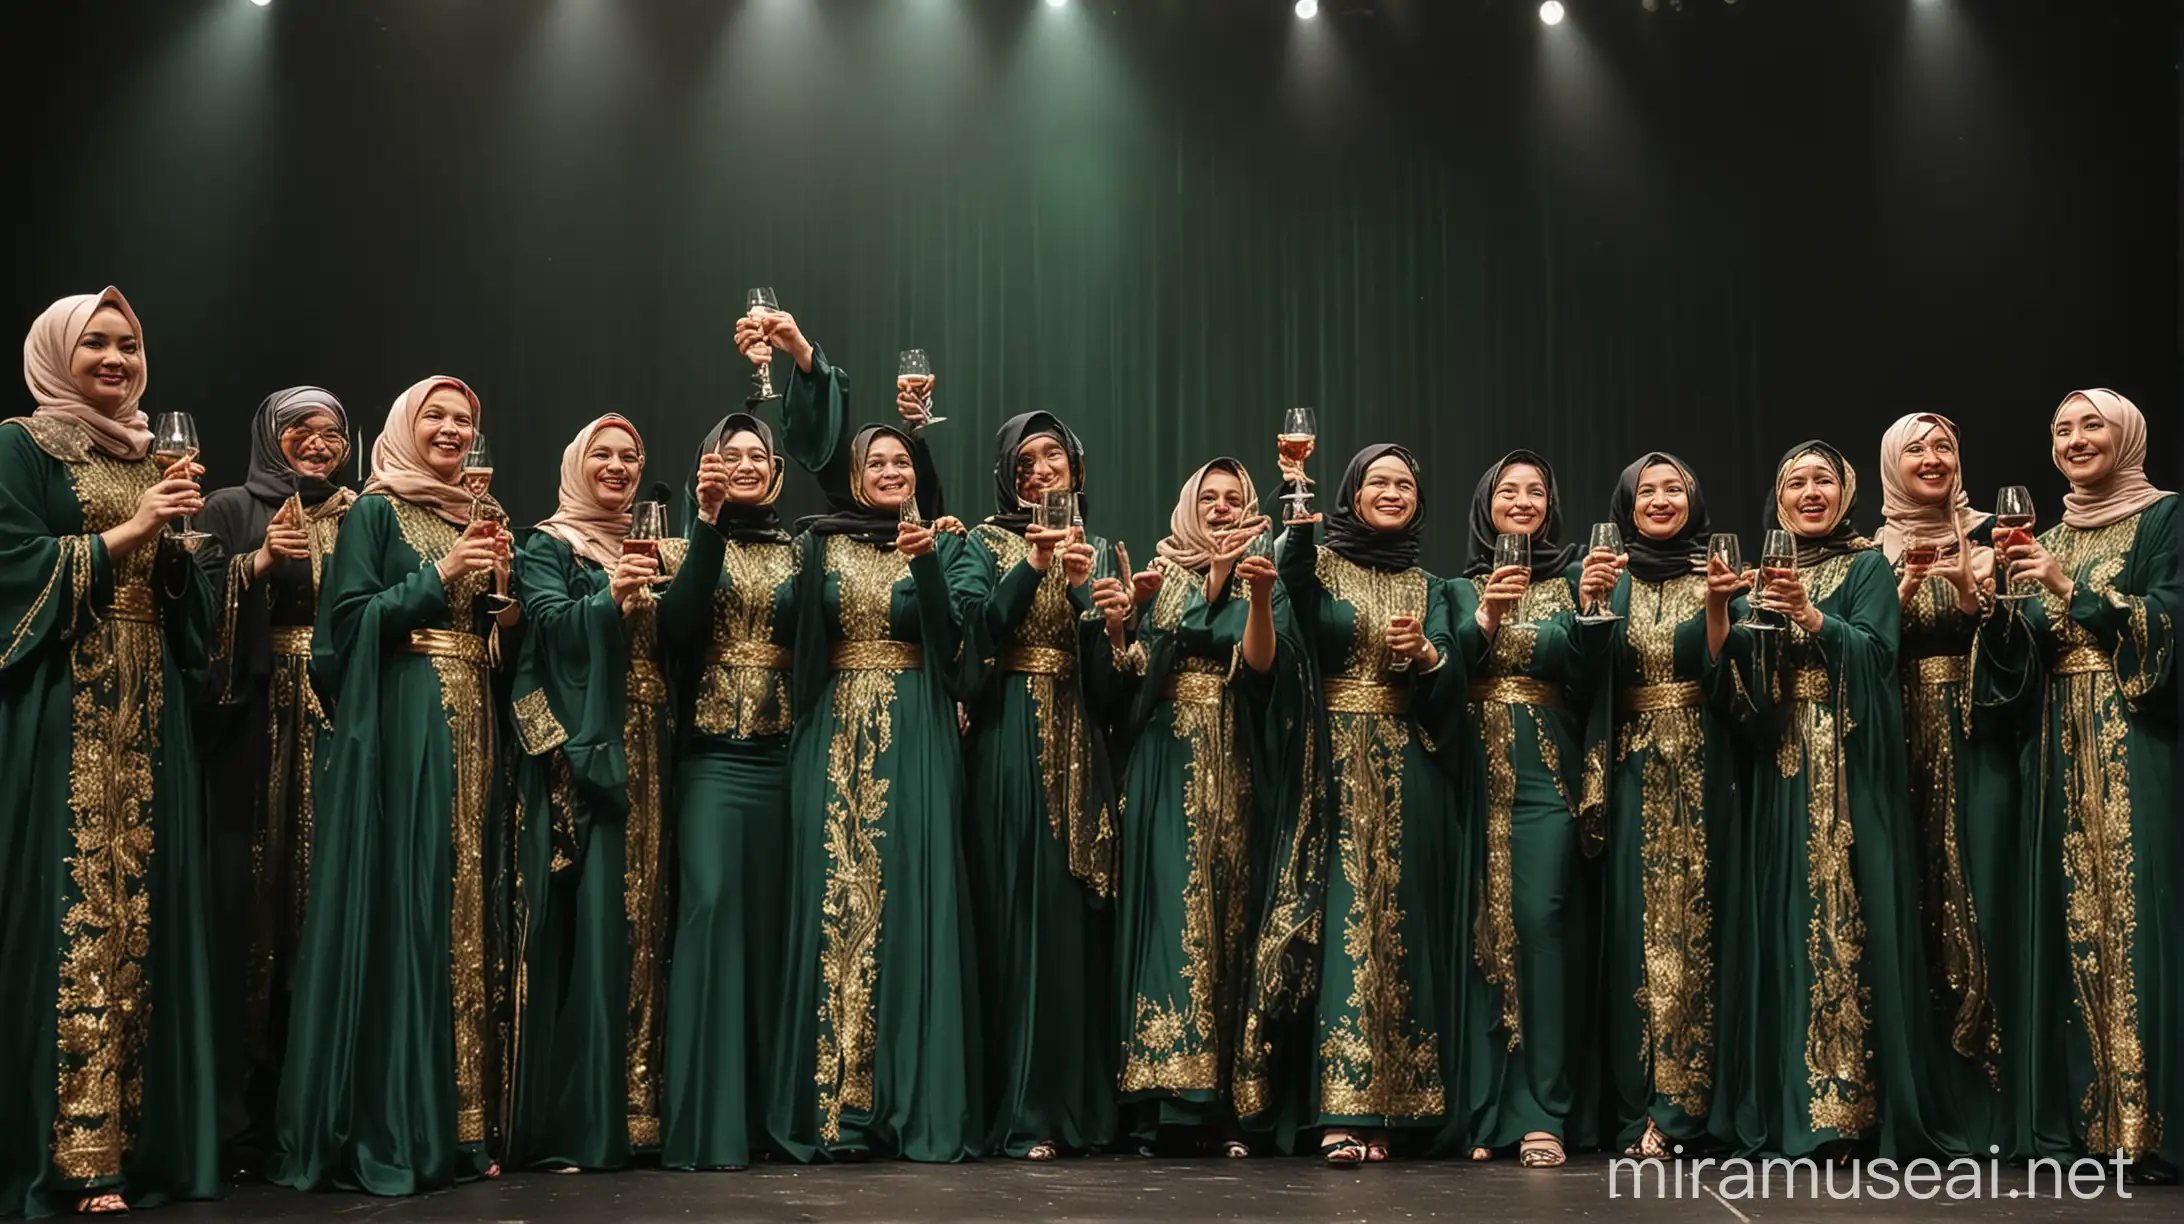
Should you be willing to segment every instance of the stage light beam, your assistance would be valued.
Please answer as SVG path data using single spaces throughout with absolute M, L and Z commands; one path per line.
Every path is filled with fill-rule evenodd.
M 1309 20 L 1317 16 L 1319 9 L 1319 0 L 1297 0 L 1294 6 L 1295 15 L 1300 19 Z
M 1539 18 L 1545 24 L 1551 26 L 1559 25 L 1564 19 L 1566 15 L 1565 5 L 1559 0 L 1544 0 L 1539 9 Z
M 267 7 L 273 0 L 251 0 L 252 5 L 259 7 Z
M 1046 0 L 1047 6 L 1053 8 L 1059 8 L 1065 6 L 1069 0 Z

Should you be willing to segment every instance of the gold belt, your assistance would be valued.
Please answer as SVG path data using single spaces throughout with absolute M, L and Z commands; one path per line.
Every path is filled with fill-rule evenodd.
M 1703 703 L 1703 689 L 1697 681 L 1681 681 L 1631 687 L 1620 690 L 1617 695 L 1617 708 L 1619 713 L 1632 714 L 1701 707 Z
M 829 651 L 829 664 L 834 671 L 917 671 L 922 665 L 922 648 L 917 644 L 886 640 L 866 640 L 836 643 Z
M 270 649 L 274 654 L 307 657 L 311 656 L 313 645 L 313 627 L 308 625 L 292 625 L 288 626 L 274 626 L 270 629 L 269 642 Z
M 444 629 L 420 629 L 411 631 L 402 647 L 405 652 L 435 657 L 455 659 L 482 666 L 490 664 L 486 640 L 474 634 Z
M 1793 699 L 1817 702 L 1824 702 L 1830 699 L 1831 689 L 1829 673 L 1823 668 L 1797 668 L 1789 673 L 1790 692 Z
M 1561 685 L 1527 676 L 1506 676 L 1490 678 L 1474 682 L 1469 686 L 1468 694 L 1470 701 L 1555 708 L 1561 707 L 1563 696 Z
M 154 597 L 149 586 L 141 584 L 126 584 L 116 588 L 109 614 L 110 619 L 148 623 L 154 623 L 156 619 Z
M 1930 655 L 1910 659 L 1912 673 L 1919 684 L 1930 685 L 1953 682 L 1961 683 L 1967 680 L 1970 671 L 1969 658 L 1965 655 Z
M 1386 683 L 1347 676 L 1327 677 L 1323 682 L 1323 703 L 1328 712 L 1395 715 L 1407 714 L 1409 710 L 1409 690 Z
M 667 691 L 663 675 L 657 664 L 646 658 L 632 659 L 626 682 L 626 696 L 648 704 L 661 704 L 667 700 Z
M 2081 646 L 2066 650 L 2058 658 L 2050 670 L 2053 675 L 2073 675 L 2108 671 L 2112 668 L 2109 656 L 2096 647 Z
M 1074 658 L 1069 651 L 1049 647 L 1013 647 L 1001 652 L 1000 661 L 1003 671 L 1039 675 L 1068 676 L 1074 669 Z
M 1196 655 L 1189 655 L 1177 661 L 1174 667 L 1176 672 L 1205 675 L 1226 678 L 1229 672 L 1229 666 L 1223 661 Z
M 1226 686 L 1222 676 L 1193 671 L 1178 671 L 1169 675 L 1161 687 L 1160 696 L 1166 700 L 1204 704 L 1218 704 L 1222 699 Z
M 793 665 L 793 654 L 788 648 L 758 641 L 735 641 L 722 645 L 715 645 L 708 653 L 707 660 L 709 664 L 733 667 L 744 667 L 775 671 L 790 671 Z

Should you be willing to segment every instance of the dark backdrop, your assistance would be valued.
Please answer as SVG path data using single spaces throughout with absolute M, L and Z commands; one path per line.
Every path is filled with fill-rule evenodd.
M 1573 531 L 1602 510 L 1613 473 L 1643 448 L 1675 448 L 1701 471 L 1720 521 L 1751 531 L 1775 456 L 1809 435 L 1842 444 L 1868 477 L 1861 520 L 1878 519 L 1877 438 L 1900 412 L 1939 409 L 1964 424 L 1969 480 L 1983 505 L 2004 481 L 2030 482 L 2050 515 L 2062 492 L 2042 440 L 2049 410 L 2072 387 L 2109 384 L 2134 398 L 2154 421 L 2157 481 L 2172 482 L 2178 382 L 2176 5 L 2165 0 L 1686 0 L 1684 13 L 1645 14 L 1635 0 L 1571 0 L 1568 24 L 1542 27 L 1529 0 L 1379 0 L 1377 17 L 1296 22 L 1280 0 L 843 0 L 465 0 L 114 0 L 6 6 L 13 233 L 5 310 L 23 325 L 52 297 L 118 282 L 146 321 L 152 407 L 200 413 L 216 481 L 239 478 L 248 413 L 272 388 L 323 381 L 375 432 L 394 393 L 426 372 L 457 373 L 482 392 L 509 502 L 525 518 L 549 512 L 559 449 L 584 419 L 615 409 L 640 422 L 661 475 L 679 486 L 700 432 L 745 393 L 748 371 L 728 342 L 746 287 L 766 283 L 856 379 L 865 413 L 886 413 L 896 348 L 931 350 L 947 421 L 933 433 L 957 513 L 987 513 L 992 430 L 1009 413 L 1049 407 L 1074 422 L 1090 445 L 1094 527 L 1150 551 L 1182 475 L 1212 454 L 1237 453 L 1266 477 L 1279 411 L 1298 402 L 1319 408 L 1324 486 L 1353 447 L 1386 437 L 1413 445 L 1427 467 L 1430 563 L 1456 568 L 1475 474 L 1505 448 L 1531 445 L 1558 463 Z

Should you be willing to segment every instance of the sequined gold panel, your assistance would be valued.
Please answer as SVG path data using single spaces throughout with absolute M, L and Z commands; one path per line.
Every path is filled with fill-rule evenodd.
M 1424 571 L 1414 568 L 1392 573 L 1357 566 L 1321 545 L 1316 554 L 1315 574 L 1329 598 L 1350 605 L 1355 617 L 1347 656 L 1341 667 L 1328 670 L 1358 677 L 1376 676 L 1387 672 L 1393 658 L 1385 643 L 1390 621 L 1399 614 L 1423 620 L 1427 611 L 1429 591 Z
M 625 915 L 630 954 L 625 1018 L 627 1125 L 631 1146 L 650 1149 L 660 1143 L 660 1088 L 666 1000 L 668 943 L 673 926 L 669 834 L 666 819 L 661 747 L 668 735 L 667 691 L 659 673 L 659 649 L 654 611 L 644 606 L 625 619 L 630 655 L 624 733 L 629 810 L 625 824 Z
M 757 665 L 732 649 L 741 646 L 771 646 L 774 638 L 777 589 L 795 577 L 802 549 L 786 544 L 730 544 L 723 553 L 724 582 L 714 591 L 710 649 L 716 658 L 708 661 L 695 703 L 694 720 L 699 731 L 716 736 L 751 737 L 780 734 L 790 729 L 789 673 L 786 668 Z
M 1315 986 L 1324 910 L 1311 901 L 1325 892 L 1326 840 L 1322 823 L 1309 815 L 1324 809 L 1325 781 L 1318 767 L 1316 753 L 1306 752 L 1299 763 L 1301 807 L 1305 815 L 1273 869 L 1273 877 L 1259 885 L 1272 893 L 1249 949 L 1249 997 L 1243 1000 L 1244 1018 L 1232 1073 L 1232 1094 L 1237 1115 L 1249 1118 L 1274 1104 L 1274 1025 L 1302 1009 Z M 1274 715 L 1284 720 L 1283 734 L 1292 732 L 1303 711 L 1292 710 Z

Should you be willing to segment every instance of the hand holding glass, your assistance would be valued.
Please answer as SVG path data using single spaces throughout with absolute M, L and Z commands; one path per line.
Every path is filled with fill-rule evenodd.
M 182 412 L 160 413 L 153 426 L 152 456 L 161 468 L 161 479 L 175 465 L 193 460 L 200 452 L 197 430 L 190 414 Z M 192 516 L 183 515 L 169 525 L 169 534 L 193 553 L 210 535 L 193 529 Z
M 1622 549 L 1622 542 L 1618 527 L 1610 521 L 1594 524 L 1590 535 L 1589 554 L 1596 555 L 1620 556 Z M 1583 623 L 1603 623 L 1621 619 L 1608 604 L 1596 598 L 1590 601 L 1587 609 L 1575 619 Z
M 1994 547 L 2006 567 L 2010 549 L 2032 544 L 2034 540 L 2035 513 L 2029 490 L 2026 486 L 2008 486 L 2001 489 L 1996 499 L 1995 516 Z M 2011 575 L 1997 598 L 2014 601 L 2035 597 L 2041 593 L 2038 583 Z
M 928 356 L 923 349 L 903 350 L 899 355 L 897 381 L 898 391 L 913 391 L 918 394 L 923 410 L 922 426 L 929 426 L 948 419 L 934 414 L 932 389 L 934 381 Z

